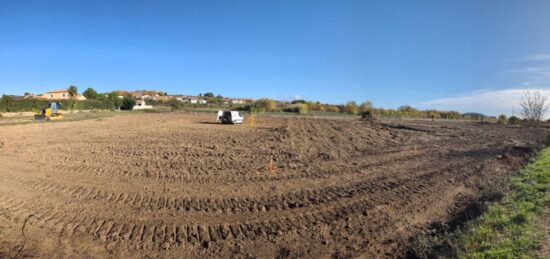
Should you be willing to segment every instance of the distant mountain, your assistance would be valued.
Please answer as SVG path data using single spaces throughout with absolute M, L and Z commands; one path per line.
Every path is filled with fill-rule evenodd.
M 490 118 L 490 117 L 480 113 L 473 112 L 469 112 L 467 113 L 463 113 L 462 115 L 463 117 L 478 118 Z

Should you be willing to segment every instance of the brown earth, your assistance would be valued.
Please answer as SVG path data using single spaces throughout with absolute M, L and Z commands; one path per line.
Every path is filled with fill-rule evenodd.
M 211 122 L 215 115 L 197 115 L 181 113 L 129 115 L 73 122 L 27 124 L 0 127 L 0 138 L 6 137 L 0 149 L 0 257 L 169 257 L 192 258 L 210 256 L 228 258 L 271 257 L 398 257 L 406 254 L 412 235 L 435 222 L 449 222 L 457 219 L 469 205 L 478 200 L 487 184 L 511 174 L 531 157 L 540 143 L 536 130 L 515 126 L 460 122 L 404 121 L 369 122 L 349 119 L 288 117 L 258 117 L 254 129 L 247 125 L 220 125 Z M 268 172 L 267 167 L 272 155 L 276 172 Z

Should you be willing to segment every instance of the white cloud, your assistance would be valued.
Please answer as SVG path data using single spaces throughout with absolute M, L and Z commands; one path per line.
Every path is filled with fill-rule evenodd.
M 525 58 L 525 61 L 549 61 L 550 59 L 550 54 L 535 54 L 537 55 L 532 55 Z
M 497 116 L 501 114 L 512 115 L 512 111 L 514 110 L 514 115 L 519 115 L 519 104 L 526 90 L 533 91 L 540 91 L 542 95 L 550 97 L 550 88 L 523 88 L 519 89 L 493 90 L 492 91 L 476 92 L 460 96 L 438 99 L 420 103 L 420 108 L 427 109 L 450 110 L 455 110 L 461 112 L 479 112 L 488 115 Z

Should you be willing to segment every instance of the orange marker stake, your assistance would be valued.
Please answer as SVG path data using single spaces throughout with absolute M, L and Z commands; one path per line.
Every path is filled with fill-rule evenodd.
M 276 170 L 273 165 L 273 156 L 271 156 L 270 161 L 268 165 L 268 171 L 273 174 L 277 171 Z

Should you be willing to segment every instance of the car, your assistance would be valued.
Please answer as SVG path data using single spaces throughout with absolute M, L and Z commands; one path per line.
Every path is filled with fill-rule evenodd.
M 244 118 L 239 111 L 218 111 L 217 121 L 223 124 L 243 124 L 244 120 Z

